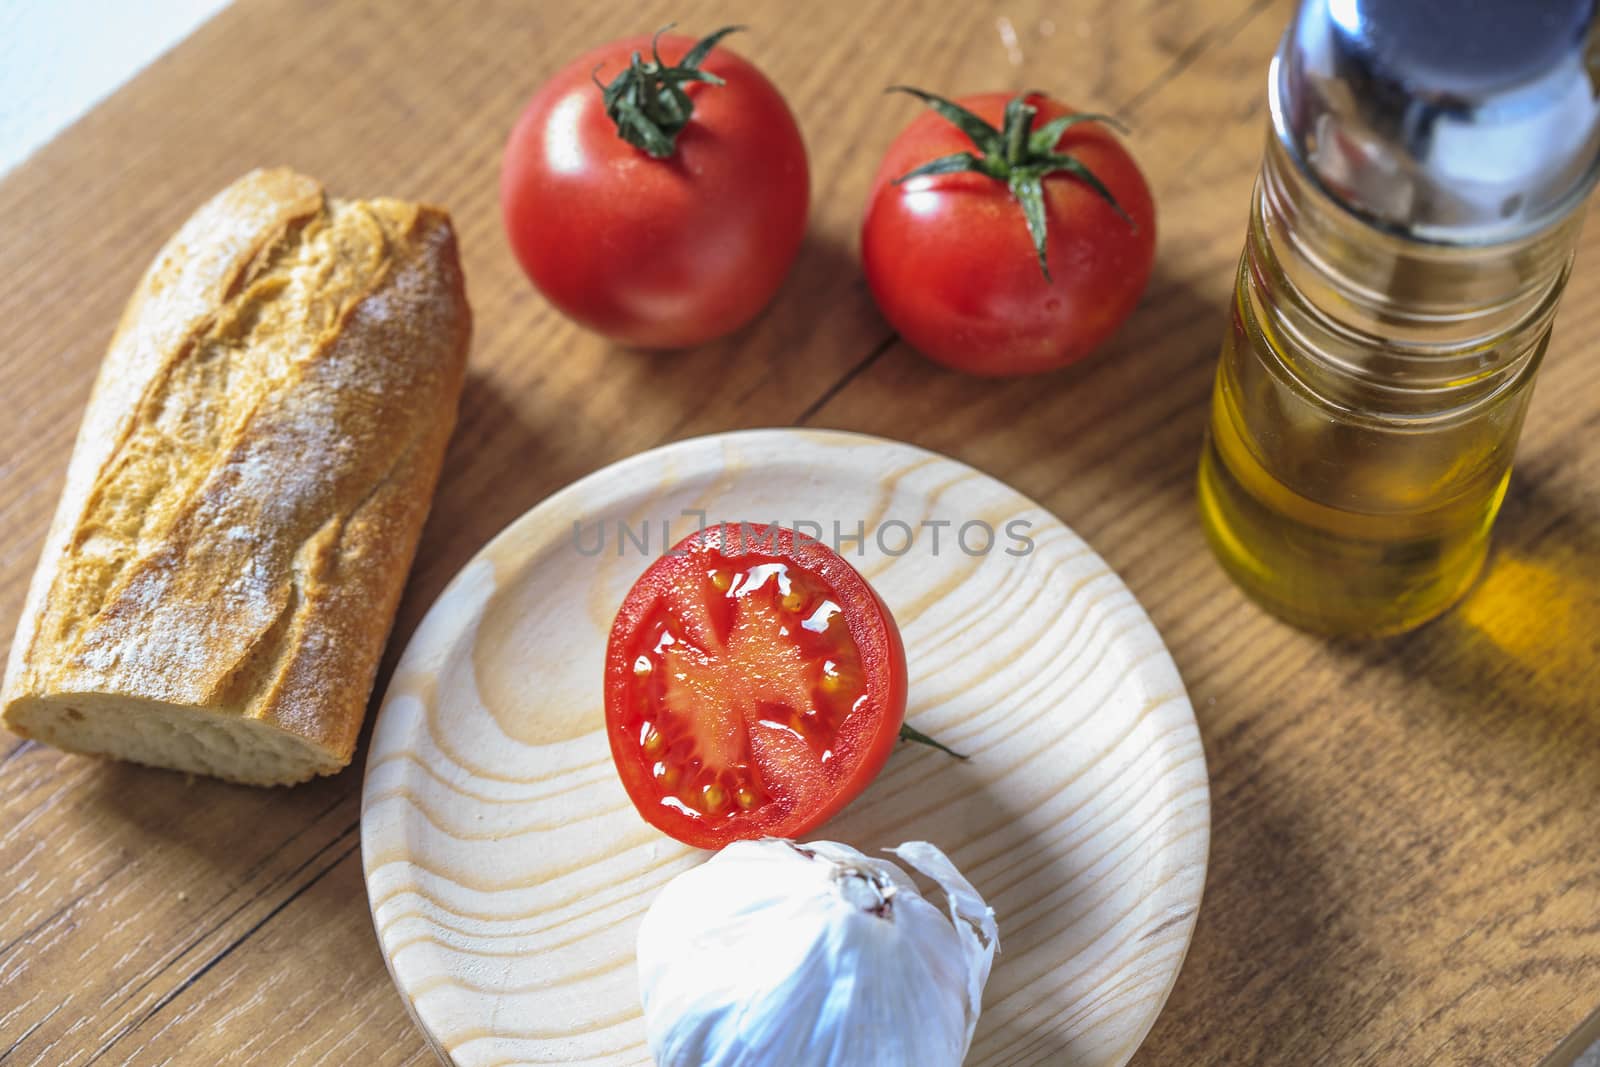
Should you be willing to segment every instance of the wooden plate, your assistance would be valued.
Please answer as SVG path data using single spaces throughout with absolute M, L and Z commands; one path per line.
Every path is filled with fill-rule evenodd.
M 633 958 L 637 924 L 659 886 L 707 856 L 664 837 L 637 816 L 615 777 L 602 727 L 602 654 L 612 615 L 634 579 L 661 549 L 708 519 L 820 523 L 824 541 L 865 531 L 864 543 L 841 546 L 893 609 L 905 638 L 912 686 L 908 721 L 972 756 L 963 764 L 931 750 L 901 746 L 877 781 L 819 835 L 870 850 L 918 838 L 942 846 L 998 912 L 1001 942 L 969 1064 L 1124 1064 L 1162 1007 L 1186 951 L 1201 897 L 1209 840 L 1208 784 L 1196 725 L 1178 673 L 1146 614 L 1106 564 L 1059 520 L 1003 484 L 955 461 L 903 444 L 851 434 L 773 429 L 678 442 L 608 467 L 556 494 L 512 524 L 463 569 L 427 615 L 400 662 L 377 723 L 364 785 L 362 843 L 368 891 L 381 946 L 397 986 L 424 1032 L 446 1060 L 463 1065 L 526 1063 L 648 1064 Z

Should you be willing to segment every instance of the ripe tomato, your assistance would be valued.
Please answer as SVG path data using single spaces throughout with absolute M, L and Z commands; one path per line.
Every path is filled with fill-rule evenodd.
M 828 546 L 774 525 L 726 524 L 690 536 L 650 566 L 626 596 L 611 631 L 606 656 L 605 703 L 607 730 L 613 759 L 631 801 L 648 822 L 684 843 L 713 850 L 737 839 L 803 836 L 839 811 L 877 775 L 895 744 L 904 717 L 907 687 L 905 655 L 893 616 L 864 579 Z
M 1025 106 L 1037 110 L 1033 133 L 1073 112 L 1065 104 L 1034 94 L 1011 101 L 1004 93 L 986 93 L 955 102 L 988 124 L 997 138 L 982 155 L 970 155 L 984 148 L 942 113 L 930 111 L 916 118 L 890 146 L 872 186 L 862 232 L 862 252 L 868 284 L 883 315 L 908 343 L 933 360 L 962 371 L 987 376 L 1011 376 L 1051 370 L 1079 360 L 1105 341 L 1134 309 L 1150 275 L 1156 242 L 1153 197 L 1135 161 L 1100 121 L 1082 121 L 1030 148 L 1020 140 L 1023 158 L 1012 162 L 1004 129 L 1011 110 L 1021 122 Z M 1003 173 L 1011 162 L 1022 172 L 1051 153 L 1070 155 L 1091 177 L 1059 169 L 1042 174 L 1043 258 L 1035 247 L 1024 207 Z M 962 154 L 992 173 L 961 170 L 897 180 L 919 166 Z M 1121 210 L 1094 186 L 1097 179 Z M 946 102 L 915 92 L 936 107 Z
M 640 37 L 607 44 L 564 67 L 534 95 L 510 135 L 501 166 L 501 200 L 504 223 L 513 251 L 529 277 L 552 304 L 580 323 L 625 344 L 656 348 L 691 346 L 728 334 L 751 320 L 772 298 L 798 251 L 806 224 L 809 182 L 805 149 L 794 118 L 776 88 L 752 64 L 719 46 L 691 66 L 683 62 L 697 42 L 669 33 L 658 38 L 660 66 L 650 57 L 629 65 L 634 53 L 652 57 L 652 39 Z M 668 155 L 659 159 L 622 137 L 597 79 L 616 89 L 619 77 L 627 81 L 617 92 L 620 103 L 649 99 L 651 108 L 668 112 L 687 101 L 688 116 L 662 123 Z M 632 122 L 620 126 L 638 139 Z

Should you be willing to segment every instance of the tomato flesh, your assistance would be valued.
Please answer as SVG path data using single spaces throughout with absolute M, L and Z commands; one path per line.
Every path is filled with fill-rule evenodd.
M 836 813 L 876 775 L 894 745 L 905 710 L 905 658 L 892 618 L 865 580 L 826 547 L 772 527 L 764 544 L 739 545 L 739 526 L 725 526 L 699 533 L 656 562 L 636 584 L 620 611 L 608 645 L 606 711 L 611 750 L 629 797 L 647 821 L 688 844 L 713 848 L 741 838 L 802 835 Z

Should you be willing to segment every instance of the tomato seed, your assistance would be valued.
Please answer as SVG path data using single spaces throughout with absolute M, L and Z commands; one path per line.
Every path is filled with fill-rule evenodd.
M 725 805 L 727 799 L 726 794 L 722 787 L 713 783 L 703 787 L 701 793 L 704 809 L 708 812 L 714 814 L 720 812 Z
M 740 787 L 736 793 L 736 802 L 741 809 L 748 811 L 756 805 L 759 798 L 755 792 L 747 787 Z
M 664 748 L 666 743 L 664 735 L 653 726 L 647 726 L 645 735 L 641 745 L 643 752 L 648 756 L 655 756 L 660 754 Z
M 714 588 L 722 592 L 728 591 L 732 584 L 732 577 L 728 572 L 719 570 L 710 572 L 709 579 Z

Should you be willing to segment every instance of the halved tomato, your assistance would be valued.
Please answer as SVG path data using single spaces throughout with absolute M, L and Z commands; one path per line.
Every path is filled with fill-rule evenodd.
M 907 680 L 904 648 L 890 612 L 864 578 L 826 545 L 776 525 L 732 523 L 700 530 L 653 563 L 634 585 L 619 610 L 608 642 L 605 687 L 606 720 L 612 756 L 629 797 L 646 821 L 684 843 L 713 850 L 738 839 L 807 834 L 839 811 L 878 774 L 894 746 L 905 714 Z

